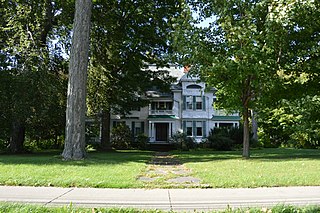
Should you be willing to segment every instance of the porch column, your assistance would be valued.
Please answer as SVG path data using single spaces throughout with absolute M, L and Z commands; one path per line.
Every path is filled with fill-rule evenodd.
M 150 142 L 155 142 L 155 126 L 154 122 L 150 121 L 149 122 L 149 132 Z
M 172 136 L 172 134 L 173 122 L 169 122 L 169 135 L 168 133 L 170 139 Z

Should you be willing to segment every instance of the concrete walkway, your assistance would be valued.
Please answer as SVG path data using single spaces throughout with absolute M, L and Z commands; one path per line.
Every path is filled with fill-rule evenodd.
M 158 209 L 170 211 L 191 211 L 195 210 L 202 211 L 206 211 L 216 209 L 224 209 L 228 207 L 248 207 L 252 206 L 259 207 L 264 207 L 273 206 L 277 204 L 310 205 L 320 205 L 320 187 L 278 187 L 274 188 L 234 189 L 154 189 L 150 190 L 140 189 L 107 189 L 85 188 L 66 188 L 44 187 L 26 187 L 0 186 L 0 202 L 18 202 L 33 203 L 50 206 L 69 205 L 71 202 L 73 206 L 92 207 L 130 207 L 142 209 Z

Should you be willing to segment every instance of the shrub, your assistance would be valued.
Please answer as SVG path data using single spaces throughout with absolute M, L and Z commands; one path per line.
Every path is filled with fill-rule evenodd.
M 147 146 L 147 144 L 149 141 L 149 139 L 147 135 L 143 134 L 140 134 L 136 136 L 134 142 L 132 143 L 132 147 L 135 148 L 143 150 L 145 150 Z
M 197 143 L 195 141 L 193 137 L 188 137 L 185 133 L 177 132 L 176 134 L 172 135 L 171 140 L 170 138 L 170 143 L 174 144 L 176 148 L 182 150 L 187 151 L 191 149 L 193 149 L 197 147 Z
M 118 149 L 127 149 L 131 148 L 132 138 L 133 138 L 132 135 L 130 128 L 124 124 L 120 124 L 112 129 L 111 134 L 111 143 L 113 148 Z
M 208 143 L 210 144 L 210 148 L 212 148 L 219 151 L 228 151 L 232 150 L 232 149 L 234 145 L 234 141 L 231 139 L 221 134 L 213 134 L 212 135 L 213 131 L 211 131 L 209 136 L 208 139 Z

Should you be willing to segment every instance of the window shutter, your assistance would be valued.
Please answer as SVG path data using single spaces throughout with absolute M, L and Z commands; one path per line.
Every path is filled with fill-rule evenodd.
M 186 96 L 183 96 L 183 103 L 182 104 L 183 110 L 186 110 Z
M 206 96 L 203 96 L 202 99 L 202 107 L 203 111 L 206 111 Z
M 135 135 L 135 123 L 136 122 L 132 121 L 131 129 L 132 133 L 132 135 Z
M 141 133 L 144 134 L 144 121 L 142 121 L 141 124 Z
M 183 133 L 186 134 L 187 134 L 186 129 L 186 121 L 183 121 Z
M 196 96 L 193 96 L 193 110 L 196 110 Z
M 193 129 L 192 127 L 193 133 L 193 137 L 195 137 L 197 132 L 196 125 L 196 121 L 193 121 Z
M 207 132 L 206 128 L 207 130 L 206 125 L 207 122 L 205 121 L 203 121 L 203 130 L 202 128 L 203 135 L 202 133 L 204 139 L 205 138 L 207 137 Z

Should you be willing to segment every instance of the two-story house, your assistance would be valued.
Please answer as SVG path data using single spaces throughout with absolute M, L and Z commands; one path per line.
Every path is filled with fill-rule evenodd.
M 116 125 L 120 122 L 124 123 L 129 126 L 135 135 L 142 133 L 146 134 L 149 138 L 150 143 L 167 143 L 172 135 L 176 134 L 178 132 L 183 132 L 187 134 L 187 136 L 194 137 L 198 143 L 208 136 L 210 129 L 222 126 L 239 126 L 240 118 L 238 114 L 227 115 L 223 110 L 214 110 L 214 101 L 216 100 L 215 89 L 211 88 L 206 88 L 206 84 L 203 82 L 199 82 L 199 79 L 190 76 L 181 69 L 174 67 L 171 67 L 169 72 L 179 80 L 171 86 L 171 93 L 161 93 L 157 91 L 147 91 L 146 96 L 150 101 L 149 105 L 133 112 L 125 118 L 115 115 L 111 115 L 111 127 Z

